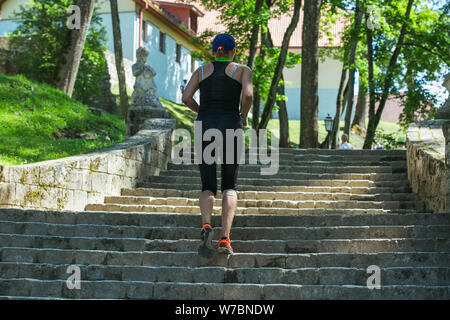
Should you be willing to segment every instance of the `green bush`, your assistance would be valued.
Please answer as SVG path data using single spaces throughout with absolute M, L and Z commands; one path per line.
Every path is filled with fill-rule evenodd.
M 50 2 L 46 0 L 34 0 L 28 4 L 20 6 L 20 12 L 15 13 L 22 18 L 22 23 L 11 33 L 7 35 L 11 38 L 9 42 L 10 48 L 20 51 L 14 59 L 19 72 L 30 79 L 52 85 L 56 66 L 67 31 L 66 22 L 70 14 L 67 11 L 68 7 L 73 4 L 74 0 L 55 0 Z M 81 59 L 73 94 L 74 98 L 88 105 L 101 98 L 101 82 L 107 71 L 106 60 L 103 51 L 107 49 L 104 45 L 106 32 L 102 26 L 100 16 L 94 12 Z
M 375 135 L 375 141 L 376 143 L 380 143 L 384 149 L 389 150 L 398 148 L 397 147 L 397 138 L 395 134 L 391 132 L 389 133 L 386 132 L 381 129 L 377 129 Z

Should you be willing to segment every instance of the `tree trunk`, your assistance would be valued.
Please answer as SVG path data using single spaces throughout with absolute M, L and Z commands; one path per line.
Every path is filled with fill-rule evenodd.
M 351 125 L 352 127 L 357 124 L 360 128 L 364 129 L 366 128 L 366 124 L 365 117 L 366 119 L 367 99 L 367 87 L 364 81 L 363 82 L 360 77 L 357 103 L 355 107 L 355 113 L 353 121 Z
M 285 64 L 288 51 L 289 42 L 293 32 L 297 25 L 299 20 L 301 6 L 302 0 L 294 0 L 294 13 L 290 23 L 284 35 L 279 56 L 270 88 L 267 100 L 264 107 L 261 119 L 257 129 L 266 129 L 272 109 L 276 100 L 276 93 L 278 89 L 278 85 L 281 78 L 283 69 Z
M 382 113 L 389 95 L 391 88 L 393 84 L 392 73 L 395 66 L 402 47 L 404 38 L 406 34 L 406 30 L 412 7 L 414 0 L 409 0 L 408 3 L 405 16 L 405 20 L 402 26 L 396 46 L 389 63 L 384 80 L 382 95 L 376 113 L 375 112 L 375 93 L 373 83 L 373 59 L 372 36 L 370 28 L 367 31 L 368 35 L 368 45 L 369 51 L 369 56 L 372 60 L 372 77 L 370 77 L 370 70 L 371 64 L 369 64 L 369 88 L 370 94 L 369 117 L 368 127 L 363 147 L 365 149 L 371 149 L 375 135 L 375 132 L 381 118 Z M 366 21 L 367 19 L 367 13 L 366 15 Z M 369 38 L 370 33 L 370 40 Z
M 260 104 L 261 100 L 258 89 L 254 90 L 254 96 L 252 110 L 252 127 L 253 129 L 257 129 L 259 123 L 260 111 Z
M 349 87 L 346 97 L 348 102 L 346 106 L 346 111 L 344 131 L 350 138 L 350 134 L 351 114 L 353 110 L 354 92 L 354 87 L 356 68 L 355 66 L 356 62 L 356 57 L 357 47 L 359 40 L 359 30 L 362 20 L 363 16 L 363 12 L 360 8 L 360 2 L 361 1 L 357 0 L 355 6 L 355 15 L 353 28 L 353 32 L 354 32 L 349 55 L 349 66 L 350 66 L 348 83 Z
M 280 137 L 279 146 L 285 148 L 289 148 L 290 143 L 289 132 L 289 122 L 287 110 L 286 101 L 284 100 L 279 100 L 278 99 L 277 104 L 279 107 L 279 117 Z M 283 95 L 285 95 L 285 88 L 284 83 L 278 87 L 278 94 Z M 284 81 L 283 75 L 280 80 Z
M 261 98 L 259 93 L 259 89 L 257 85 L 255 85 L 254 88 L 254 96 L 252 110 L 252 128 L 256 130 L 258 129 L 259 122 L 260 116 Z M 266 52 L 264 46 L 261 45 L 260 56 L 262 60 L 264 60 Z M 262 33 L 262 27 L 261 29 L 261 44 L 266 43 L 267 33 Z
M 118 76 L 119 85 L 120 103 L 123 117 L 127 122 L 127 114 L 129 105 L 127 91 L 125 70 L 124 66 L 123 57 L 121 36 L 120 23 L 117 0 L 110 0 L 112 21 L 114 42 L 116 68 Z
M 73 90 L 77 76 L 80 62 L 83 50 L 93 13 L 95 0 L 76 0 L 75 5 L 79 6 L 81 15 L 80 18 L 80 29 L 67 29 L 65 40 L 58 58 L 58 60 L 54 75 L 54 86 L 65 93 L 70 97 L 72 97 Z
M 367 43 L 368 75 L 369 101 L 369 121 L 367 128 L 365 141 L 362 149 L 371 149 L 372 144 L 375 131 L 374 126 L 373 128 L 374 122 L 373 120 L 375 116 L 375 99 L 374 76 L 373 53 L 373 46 L 372 42 L 373 42 L 372 30 L 366 27 Z M 366 25 L 367 27 L 367 22 L 370 17 L 368 13 L 366 13 Z M 372 138 L 370 141 L 367 139 L 370 135 Z M 374 132 L 370 134 L 369 132 Z
M 284 148 L 288 148 L 290 144 L 289 133 L 289 124 L 287 110 L 286 101 L 281 99 L 276 102 L 279 107 L 279 121 L 280 137 L 279 146 Z M 269 29 L 267 33 L 263 39 L 265 43 L 268 48 L 273 48 L 273 42 L 270 31 Z M 285 96 L 285 91 L 284 78 L 282 73 L 281 75 L 281 80 L 282 84 L 278 86 L 277 93 L 279 95 Z
M 249 51 L 249 56 L 247 61 L 247 65 L 251 70 L 253 67 L 257 49 L 258 38 L 259 32 L 259 24 L 255 23 L 252 28 L 251 35 Z M 255 6 L 255 10 L 254 12 L 255 16 L 259 16 L 264 0 L 256 0 Z
M 322 0 L 305 0 L 304 7 L 303 32 L 302 37 L 302 57 L 301 80 L 301 92 L 300 113 L 301 117 L 300 136 L 300 148 L 314 148 L 318 147 L 318 104 L 319 100 L 318 93 L 318 46 L 319 34 L 320 12 Z
M 342 70 L 339 88 L 338 91 L 337 99 L 336 104 L 336 112 L 334 118 L 333 127 L 331 132 L 329 136 L 331 147 L 331 149 L 335 149 L 337 144 L 337 138 L 339 129 L 341 113 L 342 113 L 342 101 L 345 82 L 346 82 L 347 72 L 345 61 L 346 61 L 347 52 L 345 52 L 344 55 L 344 64 Z

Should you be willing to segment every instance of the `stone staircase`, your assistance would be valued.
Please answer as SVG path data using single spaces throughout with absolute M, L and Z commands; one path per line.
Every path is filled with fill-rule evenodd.
M 201 186 L 197 165 L 169 165 L 168 170 L 133 189 L 123 189 L 120 197 L 106 197 L 103 204 L 88 204 L 85 212 L 51 212 L 11 209 L 0 209 L 0 296 L 4 298 L 87 299 L 93 298 L 134 299 L 450 299 L 450 213 L 440 214 L 425 212 L 423 202 L 412 192 L 407 179 L 405 151 L 339 150 L 319 150 L 281 149 L 279 171 L 276 176 L 260 176 L 261 165 L 242 165 L 239 174 L 239 203 L 231 238 L 235 254 L 230 256 L 216 254 L 209 260 L 198 256 L 200 218 L 197 200 Z M 81 289 L 68 289 L 66 282 L 70 275 L 66 269 L 71 265 L 78 265 L 81 271 Z M 381 289 L 367 288 L 368 267 L 374 265 L 380 268 Z M 212 216 L 218 238 L 220 227 L 220 214 Z M 220 191 L 215 206 L 215 213 L 220 213 Z

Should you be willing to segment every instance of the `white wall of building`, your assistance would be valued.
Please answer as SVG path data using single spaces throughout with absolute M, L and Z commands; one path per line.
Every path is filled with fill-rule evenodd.
M 180 103 L 182 95 L 180 89 L 183 79 L 189 80 L 191 76 L 191 54 L 189 50 L 181 44 L 181 55 L 180 64 L 176 60 L 176 49 L 177 43 L 175 39 L 168 34 L 166 34 L 165 46 L 165 53 L 160 52 L 160 29 L 150 22 L 147 22 L 147 41 L 142 44 L 149 50 L 150 54 L 147 62 L 156 72 L 155 83 L 157 86 L 157 92 L 160 97 Z M 196 61 L 194 66 L 197 68 L 200 62 Z
M 342 68 L 342 62 L 333 59 L 329 57 L 325 57 L 323 61 L 319 59 L 319 88 L 318 92 L 319 96 L 319 107 L 318 116 L 319 120 L 324 119 L 329 113 L 333 118 L 335 114 L 336 102 Z M 286 82 L 285 89 L 285 93 L 287 98 L 286 105 L 287 105 L 288 117 L 291 120 L 299 120 L 300 118 L 301 73 L 301 63 L 292 68 L 283 70 L 283 75 Z M 278 119 L 278 114 L 274 113 L 273 117 Z
M 135 61 L 135 54 L 137 47 L 137 41 L 134 40 L 138 38 L 139 22 L 138 17 L 135 12 L 123 12 L 119 14 L 122 41 L 123 55 L 125 59 Z M 108 14 L 99 14 L 102 19 L 103 26 L 105 27 L 107 42 L 106 40 L 107 49 L 112 52 L 114 52 L 114 42 L 112 24 L 111 14 L 107 13 Z
M 22 21 L 18 20 L 0 20 L 0 36 L 7 36 L 7 33 L 14 31 L 20 23 Z

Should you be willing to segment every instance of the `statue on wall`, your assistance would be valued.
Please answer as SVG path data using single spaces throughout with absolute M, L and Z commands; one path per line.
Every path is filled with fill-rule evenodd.
M 449 93 L 449 96 L 446 101 L 444 105 L 437 110 L 435 115 L 435 119 L 443 119 L 450 120 L 450 73 L 449 73 L 444 77 L 444 81 L 442 85 L 446 88 Z
M 156 94 L 157 90 L 153 78 L 157 75 L 153 68 L 146 63 L 149 55 L 149 51 L 145 47 L 141 47 L 137 49 L 136 55 L 137 57 L 137 61 L 132 67 L 132 72 L 136 79 L 134 86 L 134 91 L 132 95 L 131 101 L 132 105 L 148 105 L 162 108 L 162 106 L 158 99 Z
M 151 66 L 146 63 L 149 56 L 149 50 L 144 47 L 139 47 L 136 52 L 137 61 L 132 66 L 132 72 L 135 78 L 134 90 L 131 99 L 131 105 L 128 111 L 127 120 L 127 136 L 133 135 L 138 132 L 146 119 L 155 118 L 170 118 L 157 96 L 157 88 L 154 81 L 156 74 L 155 70 Z

